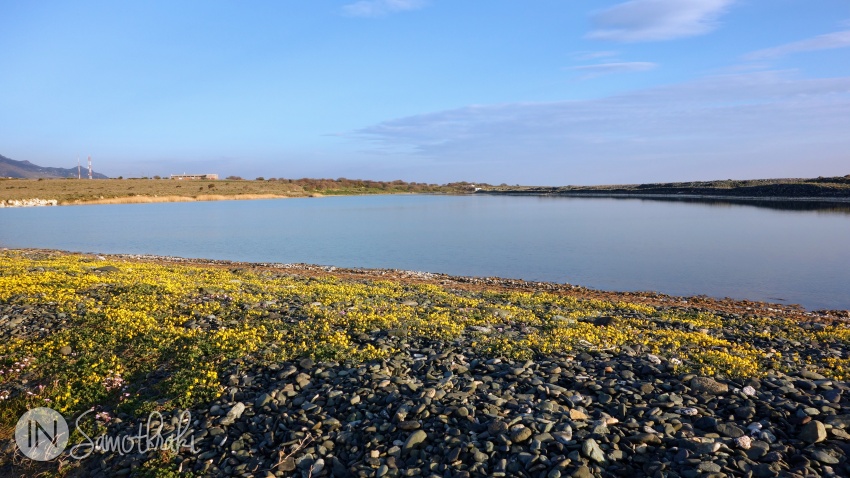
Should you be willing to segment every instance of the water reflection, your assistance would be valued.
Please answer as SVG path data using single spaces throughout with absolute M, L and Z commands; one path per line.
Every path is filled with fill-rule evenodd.
M 812 212 L 828 214 L 850 215 L 850 202 L 819 200 L 782 200 L 737 198 L 706 198 L 661 196 L 651 197 L 604 195 L 546 195 L 541 197 L 558 199 L 567 198 L 588 198 L 611 199 L 629 201 L 683 203 L 705 205 L 713 207 L 751 207 L 787 211 Z
M 681 198 L 639 198 L 644 201 L 655 201 L 678 202 L 700 204 L 708 205 L 714 207 L 751 207 L 762 208 L 786 211 L 815 212 L 827 214 L 841 214 L 846 215 L 850 214 L 850 203 L 840 202 L 818 201 L 803 201 L 769 200 L 734 199 Z

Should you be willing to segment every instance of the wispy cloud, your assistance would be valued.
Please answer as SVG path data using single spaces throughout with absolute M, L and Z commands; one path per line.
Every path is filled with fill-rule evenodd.
M 619 73 L 639 72 L 651 70 L 657 67 L 657 63 L 647 62 L 613 62 L 609 63 L 603 63 L 597 64 L 576 66 L 569 69 L 586 73 L 583 78 L 587 79 L 604 75 Z
M 603 58 L 610 58 L 615 57 L 620 53 L 616 51 L 580 51 L 572 53 L 572 57 L 577 60 L 583 61 L 588 60 L 595 60 Z
M 655 41 L 702 35 L 716 28 L 718 18 L 728 10 L 735 0 L 632 0 L 598 12 L 593 15 L 592 20 L 597 28 L 588 34 L 588 38 L 626 42 Z
M 820 35 L 815 37 L 770 48 L 760 50 L 749 53 L 744 58 L 748 60 L 758 60 L 773 59 L 796 53 L 811 51 L 841 48 L 850 47 L 850 30 L 846 30 Z
M 398 12 L 405 11 L 414 10 L 422 8 L 427 4 L 427 0 L 362 0 L 343 6 L 343 12 L 350 16 L 365 17 L 376 17 Z
M 791 72 L 771 71 L 709 77 L 693 82 L 591 100 L 473 106 L 386 121 L 355 132 L 354 136 L 371 141 L 374 146 L 383 150 L 412 152 L 453 163 L 460 170 L 481 178 L 470 164 L 493 160 L 501 165 L 523 164 L 515 173 L 550 178 L 557 182 L 605 181 L 612 180 L 656 180 L 673 177 L 694 177 L 694 170 L 701 164 L 719 177 L 731 177 L 746 166 L 763 174 L 792 174 L 791 167 L 799 167 L 793 174 L 805 174 L 805 166 L 845 164 L 850 141 L 850 78 L 800 79 Z M 789 168 L 771 169 L 783 164 Z

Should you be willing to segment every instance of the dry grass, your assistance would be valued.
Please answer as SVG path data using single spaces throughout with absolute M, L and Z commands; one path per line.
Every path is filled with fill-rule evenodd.
M 296 197 L 292 195 L 252 194 L 243 194 L 241 195 L 199 195 L 194 197 L 178 196 L 174 195 L 166 196 L 144 196 L 122 197 L 86 200 L 84 201 L 65 202 L 61 204 L 137 204 L 167 202 L 183 202 L 206 201 L 237 200 L 278 199 Z
M 316 197 L 336 195 L 404 193 L 463 192 L 460 188 L 450 185 L 446 186 L 406 183 L 400 181 L 388 182 L 363 181 L 342 179 L 336 180 L 315 180 L 311 179 L 289 180 L 180 180 L 158 179 L 107 179 L 103 180 L 53 179 L 0 179 L 0 200 L 55 199 L 61 204 L 122 204 L 164 202 L 207 201 L 233 199 L 264 199 L 294 197 Z

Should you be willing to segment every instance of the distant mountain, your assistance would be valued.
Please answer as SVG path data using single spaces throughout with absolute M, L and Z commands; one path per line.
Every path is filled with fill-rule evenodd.
M 77 167 L 67 168 L 42 167 L 31 163 L 28 161 L 16 161 L 0 155 L 0 178 L 6 177 L 19 178 L 76 178 L 78 175 Z M 99 173 L 93 172 L 93 178 L 100 179 L 108 179 L 108 177 Z M 85 167 L 82 170 L 82 176 L 87 178 L 88 173 Z

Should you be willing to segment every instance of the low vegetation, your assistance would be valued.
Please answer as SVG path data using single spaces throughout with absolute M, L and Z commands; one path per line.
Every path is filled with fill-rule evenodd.
M 271 179 L 244 180 L 240 179 L 210 180 L 143 179 L 102 179 L 98 180 L 58 179 L 0 179 L 0 201 L 31 199 L 55 199 L 61 204 L 96 203 L 132 203 L 235 199 L 255 199 L 328 195 L 389 194 L 410 193 L 459 193 L 470 192 L 474 189 L 467 183 L 452 183 L 443 185 L 398 181 L 391 182 L 344 179 Z
M 381 360 L 401 352 L 388 346 L 374 347 L 371 334 L 388 333 L 406 340 L 424 339 L 456 342 L 483 356 L 527 359 L 549 354 L 599 350 L 612 351 L 639 344 L 658 354 L 675 358 L 683 370 L 711 376 L 756 377 L 780 365 L 781 355 L 769 346 L 776 341 L 814 341 L 824 348 L 850 340 L 850 328 L 830 325 L 814 331 L 782 318 L 745 317 L 679 310 L 660 310 L 641 304 L 575 298 L 565 294 L 450 290 L 437 285 L 297 276 L 274 270 L 254 270 L 97 259 L 79 255 L 6 251 L 0 253 L 0 302 L 4 339 L 0 345 L 0 418 L 6 439 L 24 409 L 47 405 L 70 415 L 89 408 L 120 409 L 137 415 L 158 408 L 189 407 L 215 399 L 224 389 L 220 374 L 232 359 L 272 363 L 302 357 L 335 362 Z M 850 377 L 847 359 L 822 356 L 800 356 L 783 360 L 810 364 L 827 376 L 842 380 Z M 602 317 L 610 326 L 599 325 Z
M 486 186 L 482 192 L 500 194 L 524 194 L 569 195 L 684 195 L 717 197 L 776 198 L 822 198 L 827 199 L 840 198 L 845 199 L 850 198 L 850 175 L 840 177 L 821 177 L 809 179 L 792 178 L 788 179 L 727 180 L 662 183 L 631 184 L 625 185 L 571 186 L 550 187 L 546 186 L 510 186 L 503 184 L 499 186 Z

